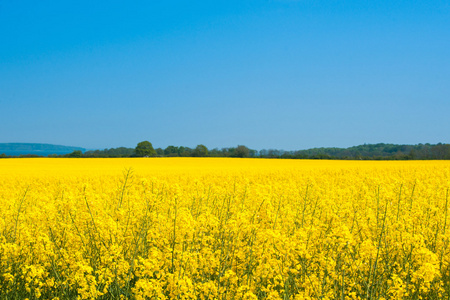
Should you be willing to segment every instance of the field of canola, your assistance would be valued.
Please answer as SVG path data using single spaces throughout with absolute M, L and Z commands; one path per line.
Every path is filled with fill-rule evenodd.
M 320 299 L 448 299 L 450 295 L 450 225 L 449 212 L 450 161 L 412 161 L 392 162 L 284 160 L 205 158 L 43 159 L 0 159 L 0 299 Z

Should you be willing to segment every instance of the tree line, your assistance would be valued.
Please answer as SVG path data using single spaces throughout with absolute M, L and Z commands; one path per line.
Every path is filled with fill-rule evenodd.
M 84 157 L 243 157 L 257 157 L 258 151 L 250 149 L 248 147 L 241 145 L 234 147 L 218 149 L 219 148 L 209 149 L 204 145 L 200 144 L 193 148 L 182 146 L 175 146 L 171 145 L 165 148 L 157 148 L 155 149 L 151 143 L 147 141 L 144 141 L 137 144 L 136 148 L 114 148 L 102 150 L 88 151 L 81 154 Z
M 371 160 L 418 160 L 441 159 L 450 160 L 450 144 L 425 144 L 409 145 L 387 144 L 382 143 L 374 144 L 367 144 L 345 148 L 315 148 L 304 150 L 289 151 L 273 149 L 263 149 L 258 151 L 247 147 L 243 145 L 239 145 L 235 147 L 209 149 L 204 145 L 200 144 L 193 148 L 181 146 L 169 146 L 165 148 L 154 148 L 152 144 L 148 141 L 144 141 L 137 144 L 136 148 L 129 148 L 123 147 L 100 150 L 94 150 L 83 152 L 80 150 L 76 150 L 71 153 L 62 155 L 49 155 L 49 157 L 161 157 L 217 157 L 264 158 L 297 159 L 310 159 Z M 17 157 L 38 157 L 38 155 L 30 154 L 28 155 L 21 155 Z M 0 158 L 12 157 L 4 154 L 0 154 Z

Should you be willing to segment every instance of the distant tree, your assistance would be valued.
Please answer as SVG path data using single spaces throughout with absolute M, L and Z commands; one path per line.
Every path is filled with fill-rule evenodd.
M 411 149 L 409 153 L 409 159 L 412 159 L 413 160 L 417 158 L 417 155 L 415 150 L 413 149 Z
M 224 156 L 222 151 L 220 149 L 216 148 L 213 149 L 208 151 L 208 155 L 211 157 L 222 157 Z
M 164 150 L 164 155 L 167 156 L 176 156 L 180 155 L 178 153 L 178 147 L 174 146 L 169 146 L 165 149 Z
M 68 154 L 68 157 L 73 158 L 78 158 L 82 157 L 82 151 L 80 150 L 74 150 L 72 153 Z
M 234 152 L 234 156 L 237 157 L 242 157 L 240 158 L 249 157 L 250 155 L 250 149 L 243 145 L 238 145 Z
M 0 154 L 0 158 L 7 158 L 7 155 L 5 153 L 1 153 L 3 154 Z
M 128 157 L 132 156 L 135 152 L 135 148 L 132 148 L 121 147 L 117 148 L 113 148 L 101 150 L 93 150 L 87 151 L 82 155 L 85 157 Z
M 268 150 L 266 149 L 261 149 L 259 152 L 259 157 L 263 158 L 267 157 L 268 153 Z
M 281 156 L 284 152 L 283 150 L 271 149 L 269 149 L 268 152 L 267 156 L 270 158 L 277 158 L 281 157 Z
M 36 154 L 22 154 L 18 156 L 20 157 L 18 158 L 31 158 L 44 157 Z
M 157 155 L 159 156 L 163 156 L 164 154 L 164 150 L 162 148 L 159 148 L 155 149 Z
M 180 146 L 178 149 L 179 156 L 183 157 L 187 157 L 191 156 L 191 155 L 193 151 L 192 149 L 188 147 Z
M 178 146 L 177 152 L 179 156 L 184 156 L 182 154 L 184 153 L 185 149 L 185 147 L 184 146 L 180 146 L 179 148 Z
M 430 150 L 432 159 L 450 159 L 450 144 L 445 144 L 439 143 L 433 146 L 432 146 Z
M 228 148 L 222 148 L 221 150 L 223 154 L 224 157 L 233 157 L 234 155 L 234 151 L 235 153 L 236 148 L 232 147 Z
M 156 155 L 156 151 L 154 149 L 152 145 L 149 141 L 145 141 L 138 143 L 135 149 L 135 155 L 139 157 L 151 156 L 155 156 Z
M 206 157 L 208 155 L 208 151 L 207 147 L 201 144 L 199 145 L 197 145 L 197 146 L 192 153 L 192 156 L 197 157 Z

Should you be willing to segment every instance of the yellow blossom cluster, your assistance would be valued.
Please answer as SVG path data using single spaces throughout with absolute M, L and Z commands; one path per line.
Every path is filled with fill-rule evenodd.
M 89 159 L 35 158 L 35 159 L 0 159 L 0 299 L 295 299 L 448 299 L 450 295 L 450 223 L 449 216 L 450 161 L 407 161 L 397 162 L 285 160 L 213 158 L 149 158 Z

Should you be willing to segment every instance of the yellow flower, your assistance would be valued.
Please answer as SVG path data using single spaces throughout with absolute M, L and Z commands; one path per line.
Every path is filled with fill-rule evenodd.
M 190 158 L 156 159 L 36 159 L 0 160 L 0 279 L 0 287 L 7 298 L 56 296 L 62 299 L 68 292 L 80 299 L 97 299 L 101 297 L 148 299 L 316 299 L 366 299 L 368 288 L 375 299 L 400 299 L 413 295 L 419 299 L 446 298 L 450 293 L 446 280 L 450 271 L 450 231 L 448 227 L 450 161 L 371 162 L 367 161 L 334 161 Z M 17 286 L 23 287 L 18 297 Z

